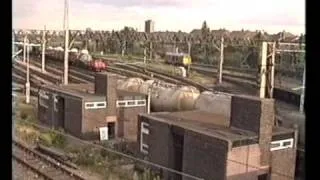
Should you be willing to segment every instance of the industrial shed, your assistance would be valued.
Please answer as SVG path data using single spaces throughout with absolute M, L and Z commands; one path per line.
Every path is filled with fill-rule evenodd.
M 56 86 L 58 85 L 45 85 L 39 88 L 39 107 L 38 113 L 39 121 L 55 128 L 62 128 L 67 132 L 82 139 L 95 140 L 101 138 L 100 133 L 101 128 L 107 129 L 107 135 L 105 135 L 107 139 L 122 138 L 132 141 L 136 141 L 137 137 L 137 117 L 139 113 L 146 113 L 146 95 L 117 90 L 113 83 L 117 81 L 116 76 L 110 76 L 106 73 L 101 74 L 97 73 L 102 77 L 106 77 L 101 81 L 97 81 L 102 88 L 94 88 L 98 85 L 90 84 L 73 84 Z
M 141 155 L 149 161 L 198 177 L 206 179 L 253 180 L 264 180 L 269 179 L 276 180 L 294 178 L 296 147 L 297 138 L 295 130 L 274 126 L 274 104 L 273 100 L 241 96 L 233 96 L 231 102 L 231 118 L 220 114 L 202 111 L 166 112 L 146 114 L 139 115 L 139 143 Z M 164 179 L 190 179 L 167 171 L 158 171 Z

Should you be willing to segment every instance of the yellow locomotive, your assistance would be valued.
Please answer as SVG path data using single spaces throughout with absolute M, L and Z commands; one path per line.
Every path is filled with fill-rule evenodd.
M 165 56 L 165 63 L 170 64 L 176 66 L 182 66 L 186 67 L 190 65 L 191 65 L 192 61 L 191 56 L 187 54 L 183 53 L 177 53 L 167 52 Z

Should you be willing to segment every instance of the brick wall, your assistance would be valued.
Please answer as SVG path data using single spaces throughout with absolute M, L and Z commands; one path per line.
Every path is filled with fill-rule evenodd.
M 118 97 L 117 96 L 117 88 L 116 90 L 117 84 L 117 76 L 113 74 L 107 74 L 107 89 L 106 96 L 107 104 L 107 115 L 110 116 L 115 116 L 116 114 L 116 102 Z
M 116 115 L 116 110 L 117 90 L 116 91 L 117 84 L 117 76 L 113 74 L 107 73 L 96 73 L 95 78 L 95 94 L 100 95 L 104 95 L 106 96 L 107 106 L 107 112 L 106 112 L 108 116 L 112 116 Z
M 271 140 L 272 128 L 274 124 L 274 117 L 275 119 L 274 110 L 274 99 L 261 99 L 256 97 L 246 96 L 232 96 L 231 113 L 231 126 L 255 132 L 259 135 L 259 141 L 261 152 L 262 150 L 261 157 L 261 165 L 269 165 L 270 155 L 270 144 Z
M 107 78 L 106 73 L 96 73 L 95 76 L 95 88 L 94 88 L 96 96 L 97 95 L 106 95 L 107 83 Z
M 258 175 L 264 173 L 259 169 L 264 169 L 260 165 L 260 154 L 261 156 L 260 148 L 258 144 L 253 144 L 253 145 L 237 147 L 228 152 L 227 171 L 227 179 L 230 180 L 257 180 Z M 266 170 L 263 172 L 268 172 L 268 168 L 264 168 Z
M 295 171 L 296 155 L 296 150 L 292 148 L 288 148 L 290 149 L 285 149 L 274 151 L 271 152 L 272 167 L 271 170 L 271 180 L 294 180 Z
M 270 145 L 272 138 L 272 128 L 274 125 L 275 113 L 274 100 L 272 99 L 263 99 L 262 101 L 261 108 L 262 112 L 260 122 L 260 130 L 259 141 L 261 152 L 261 165 L 270 165 L 270 156 L 271 154 L 270 149 Z
M 183 165 L 183 172 L 202 178 L 207 179 L 217 179 L 222 180 L 226 178 L 226 169 L 227 161 L 226 163 L 228 148 L 228 142 L 220 140 L 190 131 L 186 130 L 184 136 L 184 142 Z M 184 177 L 184 180 L 191 179 Z
M 119 125 L 119 133 L 126 139 L 131 141 L 135 141 L 137 140 L 138 126 L 138 114 L 147 112 L 146 111 L 146 107 L 130 107 L 124 108 L 126 107 L 119 107 L 121 108 L 117 108 L 117 113 Z
M 99 127 L 106 127 L 107 125 L 107 121 L 105 120 L 106 114 L 106 109 L 104 108 L 102 109 L 83 109 L 82 132 L 81 130 L 81 134 L 82 133 L 84 138 L 87 139 L 99 139 Z

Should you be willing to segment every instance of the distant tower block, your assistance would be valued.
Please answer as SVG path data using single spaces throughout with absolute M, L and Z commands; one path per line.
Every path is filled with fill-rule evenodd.
M 150 33 L 154 32 L 154 21 L 150 20 L 146 20 L 148 21 L 145 21 L 145 31 L 146 33 Z

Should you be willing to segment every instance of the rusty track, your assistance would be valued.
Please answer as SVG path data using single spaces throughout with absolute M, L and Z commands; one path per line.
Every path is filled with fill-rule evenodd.
M 19 163 L 25 166 L 33 171 L 38 174 L 45 179 L 52 180 L 85 180 L 85 178 L 81 177 L 82 176 L 76 174 L 63 165 L 62 165 L 37 152 L 23 144 L 13 139 L 12 141 L 13 149 L 12 158 Z

